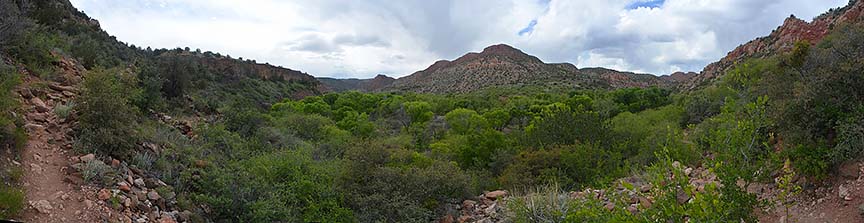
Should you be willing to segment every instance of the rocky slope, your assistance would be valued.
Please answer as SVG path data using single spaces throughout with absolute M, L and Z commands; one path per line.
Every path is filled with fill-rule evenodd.
M 674 87 L 678 79 L 657 77 L 649 74 L 638 74 L 627 72 L 622 72 L 601 68 L 594 68 L 580 69 L 571 64 L 549 64 L 510 46 L 501 44 L 488 47 L 479 53 L 469 53 L 453 61 L 442 60 L 435 63 L 426 69 L 398 79 L 390 86 L 384 89 L 394 91 L 409 91 L 427 93 L 465 93 L 492 87 L 510 87 L 537 86 L 551 88 L 603 89 L 656 86 L 663 87 Z
M 326 78 L 317 78 L 319 82 L 321 82 L 324 87 L 325 91 L 340 92 L 354 90 L 365 92 L 374 92 L 379 91 L 391 85 L 396 79 L 387 76 L 382 74 L 380 74 L 375 77 L 371 79 L 348 79 Z
M 701 73 L 691 80 L 685 83 L 683 87 L 691 89 L 699 86 L 722 75 L 736 64 L 749 58 L 760 58 L 790 51 L 796 42 L 801 41 L 806 41 L 812 44 L 815 44 L 822 40 L 833 28 L 841 25 L 861 22 L 864 14 L 864 1 L 857 0 L 853 0 L 845 7 L 832 10 L 816 18 L 810 22 L 803 21 L 793 15 L 786 19 L 782 25 L 767 36 L 758 38 L 736 48 L 719 61 L 708 65 L 704 69 Z

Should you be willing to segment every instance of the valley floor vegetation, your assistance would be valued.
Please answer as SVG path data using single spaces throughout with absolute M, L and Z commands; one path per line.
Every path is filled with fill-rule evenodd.
M 754 211 L 765 204 L 735 185 L 774 181 L 775 173 L 797 174 L 813 183 L 825 178 L 840 164 L 860 157 L 864 134 L 861 115 L 862 97 L 861 57 L 864 34 L 861 27 L 843 27 L 819 45 L 798 44 L 791 54 L 743 62 L 714 84 L 692 92 L 675 92 L 657 88 L 561 92 L 538 89 L 495 89 L 470 94 L 438 95 L 403 93 L 334 93 L 283 101 L 265 107 L 238 99 L 220 106 L 214 119 L 199 124 L 192 140 L 175 131 L 142 118 L 99 117 L 124 123 L 115 127 L 140 129 L 134 137 L 113 142 L 152 142 L 166 147 L 159 155 L 113 147 L 100 154 L 135 156 L 141 166 L 159 174 L 178 191 L 183 202 L 212 218 L 232 221 L 427 222 L 442 216 L 444 206 L 490 189 L 529 190 L 555 185 L 555 191 L 578 191 L 587 187 L 600 188 L 618 186 L 617 179 L 642 172 L 656 184 L 654 205 L 635 214 L 622 209 L 609 210 L 591 202 L 575 202 L 559 216 L 562 222 L 650 222 L 674 219 L 728 222 L 755 221 Z M 706 167 L 717 175 L 718 183 L 698 191 L 687 185 L 686 176 L 673 163 Z M 519 213 L 519 208 L 511 208 L 514 221 L 535 221 L 529 213 Z M 114 106 L 79 113 L 110 114 L 121 110 Z M 677 191 L 684 191 L 695 199 L 685 203 L 676 202 Z M 123 105 L 132 110 L 143 110 L 131 99 Z M 112 139 L 101 135 L 94 139 Z M 787 161 L 792 168 L 782 168 Z
M 754 211 L 765 204 L 735 185 L 774 181 L 776 173 L 799 176 L 812 183 L 827 178 L 838 165 L 861 157 L 864 146 L 864 69 L 864 28 L 857 26 L 836 27 L 834 33 L 819 44 L 799 43 L 790 54 L 742 62 L 718 80 L 697 90 L 683 91 L 655 88 L 606 90 L 492 89 L 466 94 L 365 93 L 353 92 L 317 94 L 299 99 L 284 99 L 299 91 L 313 91 L 309 83 L 227 75 L 224 71 L 209 68 L 196 58 L 220 58 L 224 56 L 181 49 L 169 50 L 141 49 L 110 41 L 108 35 L 46 12 L 30 16 L 36 19 L 3 51 L 37 75 L 52 79 L 52 65 L 64 56 L 79 59 L 88 70 L 80 85 L 81 95 L 60 113 L 77 117 L 75 150 L 128 161 L 133 167 L 155 175 L 170 186 L 159 189 L 177 193 L 178 207 L 195 212 L 200 220 L 224 222 L 430 222 L 442 217 L 446 206 L 489 190 L 505 189 L 529 195 L 621 186 L 619 179 L 639 173 L 654 184 L 655 203 L 635 213 L 622 209 L 607 209 L 597 202 L 564 202 L 565 210 L 519 208 L 518 200 L 507 214 L 516 222 L 534 222 L 541 211 L 563 222 L 657 222 L 690 219 L 695 222 L 755 222 Z M 0 77 L 0 142 L 8 149 L 20 148 L 26 138 L 14 110 L 18 107 L 11 92 L 18 79 L 14 68 L 1 68 Z M 688 185 L 680 165 L 705 167 L 717 175 L 717 183 L 698 191 Z M 1 184 L 0 189 L 0 218 L 21 209 L 22 192 L 12 185 Z M 192 130 L 179 129 L 154 117 L 164 114 L 192 123 Z M 0 174 L 5 183 L 20 177 L 20 170 L 11 169 Z M 675 201 L 680 190 L 694 199 L 690 202 Z M 111 176 L 109 171 L 94 173 L 93 179 Z

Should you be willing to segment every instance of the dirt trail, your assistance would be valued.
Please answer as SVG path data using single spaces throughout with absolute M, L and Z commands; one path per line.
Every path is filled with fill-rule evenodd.
M 94 188 L 80 186 L 82 182 L 81 178 L 70 173 L 75 171 L 69 170 L 71 161 L 75 156 L 71 150 L 71 124 L 60 118 L 54 112 L 55 106 L 67 103 L 77 94 L 75 88 L 52 82 L 45 82 L 29 75 L 23 78 L 23 83 L 19 91 L 22 96 L 24 109 L 26 110 L 25 121 L 29 139 L 22 153 L 22 167 L 25 171 L 22 184 L 26 190 L 26 202 L 27 208 L 21 214 L 21 220 L 28 222 L 104 222 L 110 219 L 112 212 L 97 202 Z
M 806 190 L 793 198 L 794 204 L 790 207 L 788 220 L 784 209 L 780 204 L 759 217 L 760 222 L 784 222 L 807 223 L 843 223 L 864 222 L 864 173 L 864 162 L 855 162 L 841 167 L 838 175 L 834 176 L 827 180 L 823 186 L 810 190 Z M 758 188 L 751 188 L 751 190 L 763 193 L 757 193 L 761 197 L 776 196 L 779 191 L 768 186 Z

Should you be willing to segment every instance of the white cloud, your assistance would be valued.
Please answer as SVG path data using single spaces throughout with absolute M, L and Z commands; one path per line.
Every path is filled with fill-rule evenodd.
M 400 1 L 366 0 L 341 1 L 337 0 L 302 1 L 280 0 L 72 0 L 73 4 L 100 21 L 105 29 L 119 39 L 137 45 L 161 48 L 190 47 L 219 52 L 301 70 L 317 76 L 358 77 L 371 77 L 379 73 L 402 76 L 424 68 L 439 59 L 452 59 L 470 51 L 478 51 L 486 46 L 499 43 L 511 44 L 548 62 L 570 62 L 582 67 L 605 67 L 629 71 L 665 74 L 680 70 L 698 71 L 707 64 L 718 59 L 738 45 L 758 36 L 766 35 L 791 14 L 804 18 L 811 18 L 833 7 L 843 6 L 848 0 L 666 0 L 662 7 L 625 9 L 638 0 L 589 1 L 585 0 L 445 0 L 435 1 L 413 0 Z M 518 35 L 532 21 L 537 21 L 530 33 Z

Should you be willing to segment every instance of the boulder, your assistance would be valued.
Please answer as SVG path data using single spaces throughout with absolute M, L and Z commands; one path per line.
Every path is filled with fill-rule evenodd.
M 43 214 L 50 214 L 53 209 L 49 201 L 45 200 L 39 200 L 39 201 L 31 203 L 31 206 L 39 212 Z
M 101 189 L 97 194 L 97 198 L 100 200 L 109 200 L 107 199 L 111 198 L 111 192 L 109 190 L 105 189 Z
M 470 200 L 464 200 L 462 203 L 462 210 L 465 211 L 469 212 L 473 211 L 474 208 L 477 203 L 476 201 Z
M 143 179 L 139 178 L 138 179 L 134 179 L 133 182 L 135 185 L 136 186 L 143 189 L 144 188 L 146 188 L 146 184 Z
M 29 124 L 25 124 L 24 129 L 28 131 L 27 132 L 31 133 L 35 133 L 46 129 L 44 126 L 36 124 L 28 123 Z
M 94 160 L 95 160 L 95 155 L 91 153 L 92 154 L 89 154 L 79 157 L 79 160 L 86 163 L 86 162 L 90 162 Z
M 162 198 L 161 197 L 155 190 L 147 193 L 147 198 L 152 201 L 156 201 Z
M 676 199 L 678 203 L 682 205 L 688 202 L 690 199 L 689 195 L 684 191 L 679 189 L 676 194 Z
M 122 182 L 118 183 L 118 189 L 125 192 L 129 192 L 131 191 L 131 187 L 125 182 Z
M 848 201 L 852 200 L 849 188 L 843 185 L 840 185 L 838 188 L 838 196 L 843 199 Z
M 494 200 L 498 199 L 499 198 L 507 196 L 508 192 L 503 190 L 495 190 L 497 191 L 493 191 L 485 193 L 484 196 L 489 199 Z
M 40 112 L 48 112 L 52 110 L 38 97 L 34 97 L 30 99 L 31 104 L 33 104 L 36 110 Z

